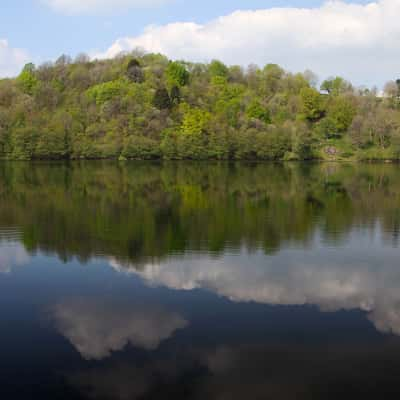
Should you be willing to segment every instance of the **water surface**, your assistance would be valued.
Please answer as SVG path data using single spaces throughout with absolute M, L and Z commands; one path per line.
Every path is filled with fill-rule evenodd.
M 173 163 L 169 164 L 93 162 L 89 163 L 0 163 L 0 395 L 8 399 L 225 399 L 301 399 L 378 398 L 400 394 L 400 236 L 400 166 L 351 164 L 217 164 Z

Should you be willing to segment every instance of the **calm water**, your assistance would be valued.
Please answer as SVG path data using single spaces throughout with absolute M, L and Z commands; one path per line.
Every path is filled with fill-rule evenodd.
M 291 164 L 125 164 L 92 162 L 68 164 L 1 163 L 0 170 L 0 399 L 115 399 L 119 400 L 150 399 L 304 399 L 383 398 L 400 394 L 400 165 Z

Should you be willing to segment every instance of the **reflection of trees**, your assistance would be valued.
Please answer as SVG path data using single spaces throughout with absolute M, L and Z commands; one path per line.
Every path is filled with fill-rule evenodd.
M 285 242 L 296 242 L 306 245 L 317 227 L 321 229 L 327 240 L 342 241 L 353 226 L 369 226 L 380 221 L 389 239 L 397 243 L 400 224 L 400 175 L 396 166 L 372 165 L 289 164 L 285 165 L 261 164 L 205 164 L 173 163 L 164 165 L 132 163 L 123 164 L 111 163 L 34 164 L 14 163 L 3 163 L 0 167 L 0 227 L 19 227 L 26 249 L 56 252 L 63 260 L 75 255 L 84 260 L 99 254 L 111 255 L 121 260 L 139 263 L 190 250 L 220 253 L 229 248 L 238 248 L 244 245 L 250 249 L 262 248 L 267 252 L 277 251 Z

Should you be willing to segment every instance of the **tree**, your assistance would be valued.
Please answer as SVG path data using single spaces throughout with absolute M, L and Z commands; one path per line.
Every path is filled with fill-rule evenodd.
M 216 60 L 213 60 L 210 64 L 208 70 L 212 78 L 213 77 L 222 77 L 227 78 L 229 74 L 229 70 L 227 66 L 221 62 Z
M 140 65 L 139 61 L 136 59 L 131 59 L 128 64 L 126 73 L 129 80 L 136 83 L 142 83 L 144 80 L 144 74 Z
M 384 87 L 384 93 L 387 97 L 392 98 L 397 98 L 399 95 L 400 94 L 399 87 L 395 81 L 390 81 L 386 83 Z
M 75 61 L 74 62 L 78 64 L 85 64 L 90 62 L 90 57 L 85 53 L 80 53 L 75 57 Z
M 256 119 L 264 122 L 268 124 L 269 123 L 271 122 L 271 118 L 270 113 L 265 107 L 263 107 L 259 101 L 255 99 L 248 105 L 246 113 L 248 118 L 252 119 Z
M 310 87 L 301 89 L 300 95 L 302 100 L 302 111 L 305 118 L 310 121 L 313 122 L 317 121 L 323 117 L 325 110 L 323 99 L 320 93 L 316 90 Z
M 177 88 L 185 86 L 188 83 L 190 74 L 189 73 L 184 65 L 178 62 L 170 62 L 165 72 L 166 76 L 167 83 L 171 88 L 176 86 Z
M 93 86 L 87 91 L 87 95 L 89 99 L 91 99 L 95 101 L 97 105 L 103 105 L 104 103 L 122 95 L 126 88 L 125 82 L 121 80 L 112 81 Z
M 352 99 L 348 97 L 339 96 L 334 99 L 328 106 L 327 111 L 327 117 L 331 120 L 335 127 L 336 132 L 343 133 L 347 131 L 351 124 L 355 115 L 356 111 L 354 103 Z
M 184 135 L 199 135 L 203 134 L 206 130 L 207 125 L 210 120 L 211 115 L 207 112 L 198 108 L 192 108 L 183 103 L 182 109 L 184 114 L 180 131 Z
M 22 91 L 27 94 L 32 95 L 33 95 L 35 89 L 38 83 L 38 81 L 35 75 L 35 65 L 32 63 L 28 63 L 30 64 L 26 64 L 21 73 L 17 78 L 17 82 Z
M 336 77 L 334 78 L 330 78 L 324 81 L 321 85 L 321 89 L 322 91 L 326 91 L 329 95 L 337 96 L 346 92 L 352 91 L 352 87 L 350 83 L 345 80 L 341 77 Z
M 71 64 L 72 62 L 72 58 L 68 55 L 63 54 L 56 60 L 55 65 L 58 66 L 64 67 Z
M 160 110 L 163 110 L 171 108 L 172 104 L 168 91 L 164 86 L 163 88 L 156 89 L 156 91 L 153 98 L 153 106 Z
M 173 86 L 170 93 L 170 98 L 173 105 L 178 105 L 181 101 L 181 92 L 179 87 L 177 86 Z
M 284 70 L 276 64 L 267 64 L 263 70 L 263 75 L 264 89 L 268 97 L 274 94 L 278 91 L 280 82 L 284 74 Z

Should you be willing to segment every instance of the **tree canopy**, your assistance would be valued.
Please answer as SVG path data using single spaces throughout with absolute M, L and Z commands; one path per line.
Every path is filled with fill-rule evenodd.
M 27 64 L 16 79 L 0 79 L 0 159 L 79 159 L 83 158 L 158 159 L 249 159 L 276 160 L 333 159 L 400 159 L 400 80 L 388 82 L 382 97 L 373 90 L 355 88 L 342 77 L 325 79 L 318 90 L 316 75 L 309 71 L 293 74 L 272 63 L 262 68 L 252 65 L 246 69 L 239 66 L 228 66 L 216 59 L 208 64 L 172 61 L 160 54 L 140 54 L 136 52 L 107 60 L 92 61 L 82 53 L 73 60 L 64 54 L 54 63 L 48 63 L 38 66 Z

